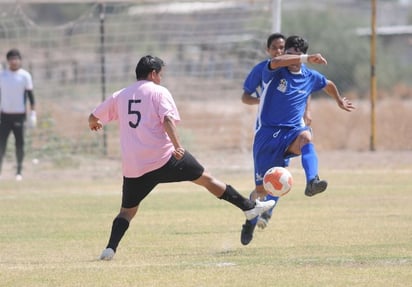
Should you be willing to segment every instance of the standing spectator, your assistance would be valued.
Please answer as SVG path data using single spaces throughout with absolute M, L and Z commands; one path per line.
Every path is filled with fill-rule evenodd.
M 15 146 L 17 166 L 16 169 L 16 180 L 22 180 L 22 174 L 24 154 L 24 131 L 26 116 L 26 98 L 29 98 L 30 108 L 29 124 L 32 128 L 36 126 L 36 117 L 32 78 L 29 72 L 21 68 L 22 58 L 18 49 L 12 49 L 6 54 L 8 68 L 0 72 L 0 173 L 10 131 L 13 132 L 15 139 Z
M 116 92 L 102 103 L 96 107 L 89 117 L 89 129 L 96 131 L 101 129 L 103 124 L 113 121 L 117 121 L 119 125 L 123 172 L 122 202 L 119 214 L 114 219 L 108 244 L 100 256 L 100 260 L 112 260 L 119 243 L 137 212 L 141 201 L 160 183 L 190 181 L 204 187 L 217 198 L 225 200 L 242 210 L 249 221 L 274 206 L 275 201 L 257 202 L 245 198 L 232 187 L 220 181 L 205 171 L 203 167 L 188 151 L 184 149 L 179 139 L 176 126 L 180 119 L 177 108 L 170 92 L 161 85 L 163 61 L 159 58 L 148 55 L 140 59 L 136 67 L 136 82 L 129 86 Z

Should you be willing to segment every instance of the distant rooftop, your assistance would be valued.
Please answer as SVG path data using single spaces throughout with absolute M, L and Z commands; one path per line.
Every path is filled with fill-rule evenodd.
M 217 10 L 231 8 L 238 8 L 244 5 L 234 2 L 225 1 L 219 2 L 202 2 L 198 2 L 182 3 L 169 3 L 146 5 L 137 5 L 129 9 L 129 15 L 154 14 L 162 14 L 166 13 L 171 14 L 189 14 L 197 12 L 203 12 L 213 10 Z
M 376 34 L 379 35 L 407 35 L 412 34 L 412 25 L 401 25 L 399 26 L 389 26 L 377 27 L 376 30 Z M 371 34 L 371 28 L 358 28 L 356 31 L 357 35 L 362 36 L 370 36 Z

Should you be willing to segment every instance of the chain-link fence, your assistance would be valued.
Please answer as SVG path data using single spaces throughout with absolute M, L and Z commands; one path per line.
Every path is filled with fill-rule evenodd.
M 59 161 L 75 155 L 98 156 L 105 154 L 118 157 L 119 153 L 116 125 L 109 125 L 106 130 L 107 142 L 101 133 L 96 134 L 88 132 L 87 117 L 93 107 L 114 91 L 134 81 L 134 69 L 138 59 L 145 54 L 159 55 L 167 64 L 163 83 L 172 92 L 182 115 L 180 131 L 185 146 L 206 161 L 213 161 L 218 165 L 244 165 L 244 158 L 251 165 L 250 152 L 256 108 L 243 105 L 240 100 L 244 78 L 255 63 L 267 57 L 265 50 L 266 39 L 271 32 L 273 18 L 272 1 L 254 0 L 238 0 L 240 1 L 188 2 L 151 1 L 145 4 L 127 2 L 111 4 L 71 4 L 73 18 L 65 22 L 45 18 L 38 6 L 20 1 L 13 4 L 0 4 L 0 52 L 4 55 L 3 68 L 7 49 L 18 47 L 23 55 L 23 66 L 33 74 L 39 121 L 38 129 L 27 131 L 27 151 L 31 156 Z M 315 138 L 320 149 L 368 149 L 369 133 L 369 49 L 370 1 L 311 1 L 282 1 L 282 31 L 285 35 L 298 34 L 308 39 L 310 46 L 309 52 L 321 52 L 329 61 L 329 65 L 318 69 L 335 82 L 344 95 L 353 98 L 359 109 L 350 116 L 339 110 L 333 102 L 323 99 L 325 94 L 313 95 L 313 109 Z M 410 75 L 412 35 L 405 32 L 379 36 L 378 82 L 380 99 L 385 99 L 378 107 L 378 149 L 410 149 L 412 145 L 410 122 Z M 393 1 L 378 1 L 378 26 L 397 25 L 407 26 L 411 18 L 411 6 Z M 394 143 L 392 132 L 398 126 L 400 142 Z M 237 164 L 230 156 L 243 158 Z M 392 103 L 394 98 L 405 99 L 400 103 Z M 383 113 L 389 109 L 394 109 L 387 116 Z M 383 15 L 382 8 L 392 13 Z M 13 148 L 11 141 L 8 150 Z M 8 152 L 8 158 L 14 155 Z M 82 5 L 80 10 L 75 5 Z

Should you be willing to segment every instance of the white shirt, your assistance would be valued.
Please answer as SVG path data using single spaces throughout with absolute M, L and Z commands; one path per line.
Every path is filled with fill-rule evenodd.
M 20 69 L 16 71 L 12 71 L 7 69 L 0 72 L 0 110 L 5 113 L 26 113 L 25 96 L 25 90 L 33 90 L 33 85 L 32 78 L 29 72 L 23 69 Z

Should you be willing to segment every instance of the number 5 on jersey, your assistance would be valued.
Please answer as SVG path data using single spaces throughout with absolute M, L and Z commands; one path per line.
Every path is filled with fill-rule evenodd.
M 136 117 L 136 119 L 133 123 L 133 121 L 129 121 L 129 126 L 133 128 L 139 127 L 137 126 L 139 125 L 141 118 L 141 112 L 136 109 L 135 108 L 135 104 L 137 104 L 141 102 L 141 100 L 137 99 L 139 100 L 129 100 L 128 105 L 128 114 L 137 116 Z

